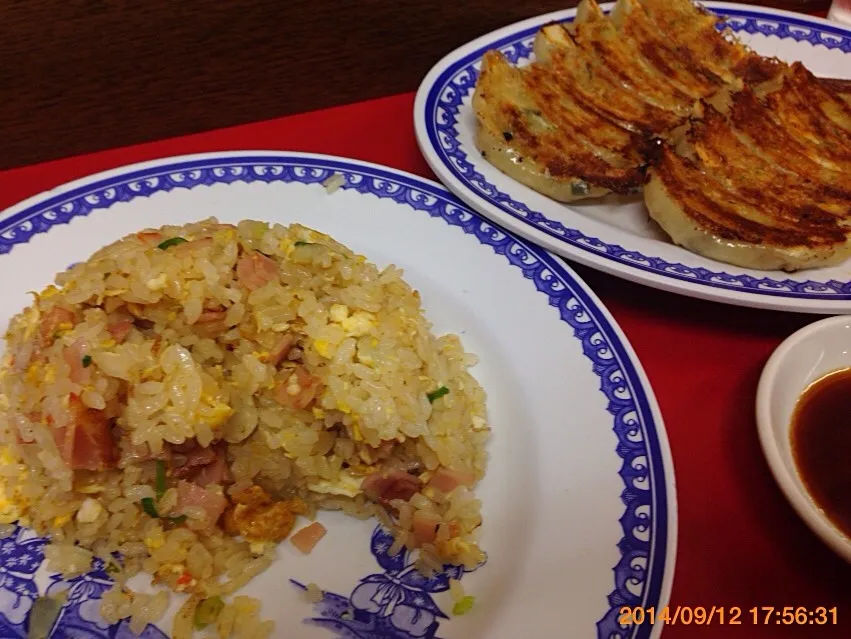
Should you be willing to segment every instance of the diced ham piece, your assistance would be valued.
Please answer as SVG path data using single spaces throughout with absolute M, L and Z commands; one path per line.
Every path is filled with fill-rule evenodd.
M 397 469 L 386 469 L 366 476 L 362 484 L 362 488 L 367 497 L 375 501 L 385 504 L 395 499 L 407 501 L 420 489 L 421 483 L 418 477 L 409 474 Z
M 307 372 L 303 367 L 299 366 L 294 371 L 284 382 L 275 387 L 275 398 L 278 403 L 284 406 L 300 410 L 306 409 L 314 401 L 321 391 L 323 385 L 320 378 Z
M 187 507 L 198 507 L 203 508 L 206 513 L 206 521 L 211 525 L 216 523 L 224 511 L 227 505 L 227 499 L 223 494 L 210 490 L 188 481 L 180 480 L 177 487 L 178 495 L 177 504 L 174 511 L 178 514 L 183 513 Z
M 70 369 L 70 377 L 71 381 L 77 384 L 89 384 L 91 377 L 91 371 L 85 364 L 83 360 L 89 350 L 89 346 L 86 340 L 82 339 L 77 339 L 72 345 L 65 348 L 63 353 L 63 357 Z
M 221 484 L 228 479 L 229 473 L 226 456 L 224 453 L 224 446 L 221 446 L 221 453 L 217 453 L 215 460 L 211 463 L 199 469 L 192 479 L 193 482 L 201 486 L 207 486 L 211 484 Z
M 470 488 L 475 482 L 476 478 L 474 474 L 468 471 L 459 470 L 455 470 L 447 468 L 439 468 L 430 480 L 429 485 L 445 493 L 449 493 L 461 484 Z
M 228 471 L 225 450 L 225 444 L 220 442 L 210 447 L 200 447 L 194 439 L 189 443 L 172 447 L 173 454 L 172 459 L 172 475 L 179 479 L 189 479 L 194 483 L 203 486 L 224 481 Z
M 327 531 L 325 527 L 320 522 L 314 522 L 309 525 L 301 529 L 291 536 L 290 540 L 293 545 L 304 554 L 309 554 L 320 540 L 324 537 Z
M 189 438 L 178 444 L 169 445 L 174 453 L 185 454 L 190 452 L 200 447 L 195 438 Z
M 86 407 L 77 395 L 71 394 L 69 401 L 70 420 L 66 425 L 53 429 L 53 435 L 63 461 L 71 470 L 83 470 L 100 471 L 114 467 L 118 457 L 118 450 L 110 430 L 110 423 L 104 412 Z
M 440 517 L 435 513 L 419 510 L 415 511 L 412 519 L 413 523 L 413 530 L 415 537 L 420 544 L 432 543 L 436 537 L 437 529 L 441 521 Z
M 225 322 L 227 311 L 223 310 L 211 310 L 202 312 L 195 324 L 195 330 L 203 337 L 213 338 L 222 333 L 227 332 L 227 326 Z
M 175 449 L 172 458 L 172 472 L 173 476 L 179 479 L 184 479 L 189 477 L 195 473 L 198 469 L 212 463 L 216 460 L 216 452 L 211 448 L 197 447 L 188 452 L 182 453 Z
M 148 244 L 157 244 L 161 243 L 164 238 L 163 234 L 157 231 L 143 231 L 136 234 L 137 238 L 142 241 Z
M 274 366 L 276 366 L 287 356 L 294 345 L 297 339 L 294 334 L 285 334 L 269 354 L 267 362 Z
M 224 319 L 227 312 L 224 310 L 209 310 L 201 313 L 196 322 L 202 324 L 219 321 Z
M 202 249 L 211 247 L 214 245 L 214 241 L 212 237 L 205 237 L 185 242 L 178 244 L 171 249 L 173 253 L 178 255 L 187 254 Z
M 40 344 L 43 349 L 49 346 L 55 341 L 57 331 L 62 324 L 75 324 L 77 319 L 75 313 L 71 310 L 60 307 L 53 307 L 42 315 L 39 331 Z
M 207 465 L 213 462 L 216 458 L 216 453 L 212 447 L 204 447 L 198 446 L 187 453 L 186 465 L 192 467 L 199 467 Z
M 236 266 L 237 281 L 248 289 L 253 291 L 264 286 L 278 277 L 278 266 L 276 262 L 270 258 L 258 252 L 245 253 L 239 260 Z
M 132 318 L 128 318 L 122 319 L 115 320 L 107 326 L 107 330 L 115 341 L 121 343 L 125 340 L 130 331 L 134 327 L 134 322 Z

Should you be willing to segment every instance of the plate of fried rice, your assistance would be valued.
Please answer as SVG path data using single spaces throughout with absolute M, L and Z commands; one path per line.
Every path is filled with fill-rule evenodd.
M 635 353 L 601 302 L 563 261 L 489 223 L 437 184 L 389 168 L 327 156 L 274 152 L 232 152 L 163 159 L 94 175 L 32 198 L 0 214 L 0 319 L 5 331 L 0 380 L 0 636 L 36 639 L 345 637 L 402 639 L 542 636 L 647 638 L 661 631 L 648 624 L 624 626 L 624 608 L 662 607 L 669 597 L 675 552 L 676 498 L 672 464 L 660 412 Z

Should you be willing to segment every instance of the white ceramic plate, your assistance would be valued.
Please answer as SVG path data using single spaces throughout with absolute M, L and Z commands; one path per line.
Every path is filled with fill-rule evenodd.
M 652 391 L 629 344 L 605 308 L 575 274 L 543 250 L 503 232 L 461 204 L 441 186 L 380 166 L 320 156 L 259 152 L 184 157 L 131 166 L 77 181 L 22 203 L 0 215 L 0 268 L 9 275 L 0 281 L 0 325 L 28 303 L 28 290 L 38 290 L 69 264 L 86 259 L 96 248 L 142 228 L 215 216 L 224 222 L 250 218 L 285 224 L 297 221 L 329 234 L 380 265 L 397 264 L 420 294 L 436 332 L 459 332 L 467 349 L 481 356 L 473 372 L 485 387 L 493 430 L 489 470 L 478 491 L 484 503 L 483 547 L 490 555 L 485 565 L 462 578 L 467 591 L 477 599 L 470 614 L 452 618 L 445 575 L 428 580 L 416 578 L 406 554 L 388 558 L 386 536 L 373 522 L 361 522 L 333 512 L 320 515 L 330 532 L 313 553 L 305 558 L 284 542 L 274 566 L 244 589 L 264 602 L 264 614 L 277 621 L 276 637 L 464 638 L 524 636 L 534 627 L 536 636 L 648 638 L 661 631 L 646 624 L 622 628 L 618 621 L 620 606 L 662 607 L 668 600 L 675 553 L 676 515 L 674 476 L 665 432 Z M 19 637 L 36 593 L 65 586 L 42 566 L 41 540 L 23 528 L 0 544 L 0 637 Z M 99 626 L 96 600 L 109 585 L 109 576 L 97 565 L 94 572 L 71 583 L 71 596 L 57 624 L 66 634 L 96 639 L 128 636 L 129 629 Z M 321 604 L 309 605 L 299 585 L 314 582 L 327 593 Z M 346 177 L 345 187 L 329 195 L 320 183 L 336 172 Z M 163 636 L 150 626 L 145 637 Z
M 595 268 L 626 279 L 681 294 L 733 304 L 782 310 L 824 313 L 851 312 L 851 262 L 835 267 L 789 274 L 778 271 L 754 271 L 710 260 L 673 245 L 650 221 L 639 195 L 632 202 L 567 205 L 558 203 L 509 178 L 483 159 L 473 143 L 476 122 L 470 104 L 484 52 L 499 48 L 515 64 L 530 60 L 533 38 L 540 26 L 553 21 L 572 21 L 576 11 L 572 9 L 526 20 L 476 39 L 444 57 L 425 77 L 417 94 L 414 111 L 416 135 L 425 158 L 442 182 L 471 207 L 504 227 L 556 253 Z M 817 75 L 851 78 L 851 30 L 825 20 L 762 7 L 707 1 L 706 6 L 728 17 L 728 24 L 744 42 L 760 53 L 790 61 L 800 60 Z

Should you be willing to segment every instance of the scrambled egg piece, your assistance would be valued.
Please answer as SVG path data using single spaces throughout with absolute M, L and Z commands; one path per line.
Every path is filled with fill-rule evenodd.
M 279 248 L 286 257 L 289 258 L 294 250 L 296 242 L 313 243 L 318 243 L 328 237 L 320 233 L 305 229 L 301 237 L 292 240 L 288 238 L 281 239 L 279 243 Z
M 309 489 L 315 492 L 324 494 L 341 495 L 349 497 L 354 497 L 362 491 L 361 487 L 365 477 L 356 477 L 344 471 L 340 475 L 339 481 L 335 483 L 328 480 L 321 480 L 315 483 L 307 485 Z
M 343 332 L 345 337 L 360 337 L 370 332 L 376 325 L 375 314 L 359 310 L 352 313 L 347 305 L 341 304 L 333 304 L 329 311 L 329 324 L 339 327 Z M 329 358 L 333 356 L 336 346 L 327 339 L 319 338 L 314 341 L 313 346 L 317 353 L 323 357 Z M 359 356 L 361 362 L 365 359 Z
M 365 311 L 356 311 L 355 313 L 341 321 L 340 324 L 347 335 L 354 337 L 359 337 L 366 334 L 376 326 L 375 317 L 372 313 Z
M 21 518 L 21 511 L 18 505 L 15 503 L 17 495 L 15 494 L 9 495 L 4 482 L 0 481 L 0 524 L 9 524 Z M 0 453 L 0 462 L 4 465 L 15 464 L 17 461 L 7 447 L 3 447 Z M 16 500 L 24 502 L 20 505 L 26 506 L 26 500 Z
M 3 447 L 0 451 L 0 462 L 4 465 L 9 465 L 17 463 L 16 459 L 11 453 L 8 447 Z
M 353 419 L 352 424 L 352 437 L 354 441 L 359 442 L 365 440 L 359 427 L 357 419 Z
M 28 366 L 25 378 L 28 384 L 37 384 L 42 375 L 41 374 L 42 365 L 41 361 L 37 360 Z
M 162 528 L 156 526 L 149 532 L 148 532 L 144 538 L 144 543 L 149 550 L 155 550 L 161 548 L 164 544 L 165 540 Z
M 141 375 L 143 379 L 152 377 L 160 370 L 158 366 L 152 366 L 143 370 Z
M 64 515 L 54 517 L 53 523 L 54 527 L 58 528 L 62 527 L 70 521 L 72 517 L 69 513 Z
M 14 522 L 20 518 L 20 512 L 19 508 L 5 498 L 5 494 L 4 491 L 0 490 L 0 524 L 9 524 Z
M 342 401 L 338 401 L 336 406 L 337 410 L 339 410 L 344 413 L 349 414 L 352 412 L 351 408 L 347 403 Z
M 62 322 L 57 326 L 56 335 L 58 337 L 62 337 L 72 331 L 74 327 L 74 324 L 69 322 Z
M 53 296 L 57 295 L 60 291 L 55 285 L 49 285 L 36 295 L 41 299 L 46 299 Z
M 337 323 L 341 323 L 349 317 L 349 306 L 342 304 L 333 304 L 330 309 L 329 313 L 329 317 L 331 321 Z
M 216 427 L 220 426 L 230 418 L 234 411 L 230 406 L 207 394 L 203 394 L 201 398 L 201 405 L 197 412 L 197 418 L 204 421 L 211 427 Z
M 487 430 L 487 425 L 486 421 L 482 418 L 477 416 L 473 416 L 472 421 L 472 430 L 476 431 Z
M 445 541 L 437 543 L 437 548 L 441 555 L 448 557 L 454 557 L 470 550 L 471 549 L 471 545 L 457 537 L 453 537 Z
M 24 334 L 24 339 L 29 340 L 34 334 L 39 327 L 40 311 L 34 306 L 26 310 L 24 314 L 24 321 L 26 322 L 26 326 Z
M 294 249 L 294 243 L 287 238 L 283 238 L 279 243 L 279 248 L 282 253 L 287 257 L 291 255 Z
M 220 243 L 226 244 L 236 238 L 236 231 L 233 229 L 221 229 L 223 230 L 216 231 L 213 236 L 214 240 Z
M 79 523 L 91 523 L 95 522 L 104 510 L 102 506 L 98 500 L 91 498 L 86 498 L 81 505 L 77 513 L 76 518 Z
M 314 341 L 314 347 L 317 352 L 323 357 L 327 358 L 331 356 L 331 351 L 330 344 L 327 340 L 323 339 L 319 339 Z

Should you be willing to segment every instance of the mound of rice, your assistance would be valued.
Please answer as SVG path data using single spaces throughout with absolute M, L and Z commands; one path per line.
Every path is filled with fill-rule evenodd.
M 126 580 L 142 571 L 173 591 L 190 594 L 174 622 L 174 637 L 190 637 L 200 619 L 218 637 L 270 637 L 273 624 L 260 621 L 257 602 L 231 595 L 272 563 L 276 544 L 302 528 L 290 541 L 308 553 L 324 532 L 319 524 L 303 529 L 318 509 L 338 509 L 360 518 L 376 517 L 394 533 L 394 553 L 403 546 L 418 551 L 420 569 L 427 573 L 447 563 L 475 567 L 485 558 L 477 543 L 481 506 L 471 490 L 485 473 L 487 428 L 484 391 L 466 369 L 475 363 L 455 335 L 433 336 L 417 295 L 394 266 L 381 270 L 327 236 L 300 225 L 285 227 L 248 220 L 234 226 L 211 220 L 141 232 L 109 245 L 62 274 L 10 323 L 0 375 L 0 534 L 17 521 L 53 538 L 45 552 L 51 568 L 70 576 L 86 572 L 99 557 L 117 585 L 103 597 L 102 614 L 111 623 L 127 617 L 136 631 L 161 618 L 170 603 L 167 589 L 149 596 L 127 590 Z

